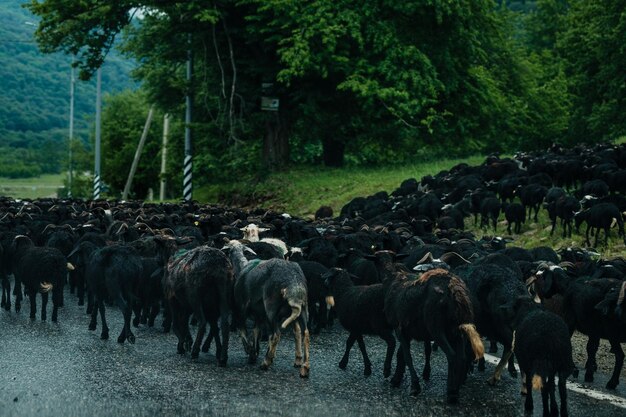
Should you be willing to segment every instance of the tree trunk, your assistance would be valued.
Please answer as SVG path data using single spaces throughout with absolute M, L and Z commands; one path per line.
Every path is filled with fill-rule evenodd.
M 339 167 L 343 166 L 345 149 L 345 144 L 343 141 L 339 141 L 332 138 L 325 138 L 322 140 L 323 152 L 323 161 L 325 166 L 330 167 Z
M 264 137 L 263 150 L 263 161 L 266 166 L 271 169 L 281 168 L 287 165 L 289 161 L 289 129 L 286 121 L 278 112 L 268 115 L 266 122 L 266 132 Z

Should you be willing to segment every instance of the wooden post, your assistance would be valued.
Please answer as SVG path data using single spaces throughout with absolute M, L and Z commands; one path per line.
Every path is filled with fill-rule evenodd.
M 164 114 L 163 128 L 162 151 L 161 165 L 160 176 L 160 190 L 159 199 L 161 202 L 164 201 L 166 192 L 166 182 L 167 184 L 166 176 L 167 148 L 167 144 L 169 132 L 169 114 Z
M 122 198 L 123 200 L 127 200 L 133 178 L 137 168 L 143 147 L 150 127 L 153 115 L 153 106 L 151 106 L 148 115 L 139 144 L 138 145 L 131 168 L 128 177 L 123 193 Z

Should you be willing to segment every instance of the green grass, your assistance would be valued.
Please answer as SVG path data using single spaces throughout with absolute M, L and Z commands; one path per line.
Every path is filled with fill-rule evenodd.
M 231 184 L 217 186 L 213 184 L 194 190 L 194 197 L 202 202 L 218 202 L 245 207 L 260 207 L 287 212 L 293 215 L 304 217 L 312 217 L 317 209 L 323 205 L 331 206 L 337 216 L 344 204 L 356 197 L 370 195 L 379 191 L 392 192 L 405 179 L 413 177 L 419 181 L 422 176 L 433 174 L 445 169 L 449 169 L 458 163 L 465 162 L 471 165 L 478 165 L 484 161 L 484 156 L 467 158 L 442 160 L 398 167 L 374 168 L 332 168 L 314 167 L 294 168 L 287 171 L 272 173 L 263 182 L 247 179 Z
M 36 198 L 56 196 L 58 190 L 63 184 L 64 174 L 46 174 L 38 177 L 19 179 L 13 179 L 0 177 L 0 195 L 4 196 L 8 196 L 16 198 Z
M 271 174 L 264 180 L 243 179 L 235 183 L 218 186 L 214 185 L 204 186 L 194 191 L 194 197 L 202 202 L 215 202 L 247 208 L 261 207 L 302 217 L 312 218 L 316 210 L 323 205 L 332 206 L 336 217 L 343 206 L 355 197 L 371 195 L 379 191 L 392 192 L 404 180 L 412 177 L 418 180 L 423 176 L 449 169 L 458 163 L 465 162 L 471 165 L 480 165 L 484 160 L 483 155 L 461 159 L 447 159 L 408 166 L 379 168 L 356 168 L 334 169 L 318 167 L 295 168 L 285 171 Z M 558 249 L 570 246 L 585 247 L 584 234 L 573 234 L 571 238 L 562 238 L 562 229 L 558 223 L 553 237 L 549 235 L 551 224 L 546 211 L 542 208 L 539 213 L 538 222 L 528 221 L 522 226 L 521 234 L 511 236 L 514 240 L 510 245 L 530 248 L 540 246 L 547 246 Z M 612 229 L 608 247 L 601 246 L 596 249 L 605 257 L 621 256 L 626 252 L 626 248 L 621 239 L 617 239 L 617 229 Z M 494 235 L 493 229 L 482 229 L 473 225 L 473 218 L 468 218 L 465 223 L 467 230 L 471 231 L 477 238 L 487 235 Z M 501 214 L 496 235 L 507 236 L 505 215 Z M 586 226 L 580 227 L 583 233 Z

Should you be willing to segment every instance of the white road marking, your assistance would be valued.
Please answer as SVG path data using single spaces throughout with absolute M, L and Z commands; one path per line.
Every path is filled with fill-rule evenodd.
M 567 388 L 572 391 L 598 400 L 607 401 L 613 405 L 621 408 L 626 409 L 626 398 L 601 392 L 585 387 L 580 383 L 567 381 Z M 495 365 L 499 364 L 500 358 L 486 353 L 484 355 L 485 361 Z M 519 371 L 518 365 L 516 363 L 515 368 Z

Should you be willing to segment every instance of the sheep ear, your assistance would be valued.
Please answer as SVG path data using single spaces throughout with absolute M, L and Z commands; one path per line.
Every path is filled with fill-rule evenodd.
M 265 232 L 271 230 L 268 228 L 258 228 L 258 230 L 260 233 Z
M 250 254 L 254 256 L 258 256 L 257 253 L 248 247 L 244 245 L 244 252 L 250 253 Z
M 610 313 L 609 312 L 610 301 L 605 299 L 596 304 L 594 308 L 594 309 L 601 312 L 602 314 L 606 316 Z
M 368 260 L 375 261 L 378 259 L 376 255 L 371 255 L 368 254 L 364 255 L 364 258 Z
M 394 259 L 397 261 L 404 259 L 410 256 L 406 253 L 399 253 L 401 254 L 396 254 Z

